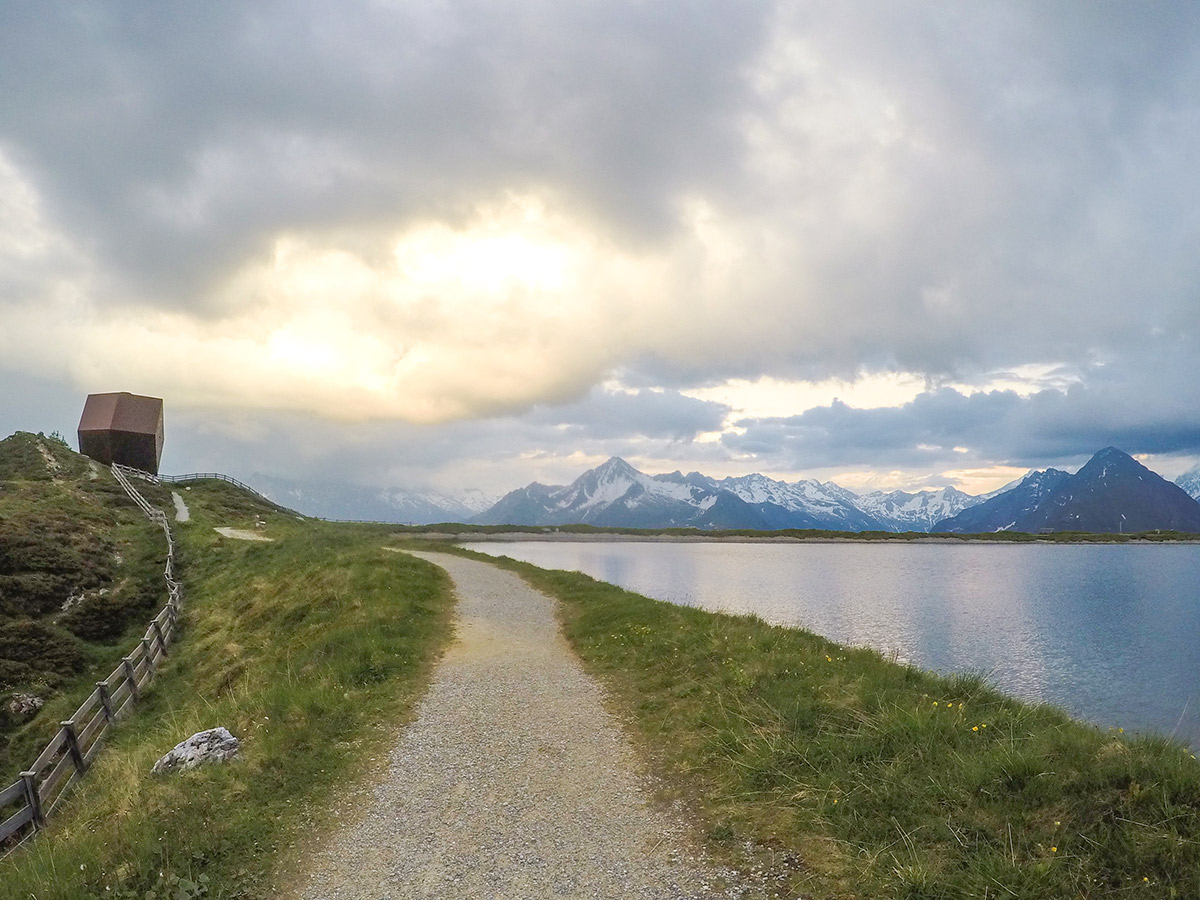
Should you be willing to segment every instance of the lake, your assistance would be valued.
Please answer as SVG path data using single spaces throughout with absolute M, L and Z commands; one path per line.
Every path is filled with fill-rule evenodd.
M 1025 700 L 1051 703 L 1100 726 L 1171 734 L 1200 747 L 1200 545 L 1141 545 L 829 543 L 817 544 L 614 542 L 477 542 L 464 545 L 487 554 L 511 556 L 545 568 L 575 570 L 657 599 L 722 612 L 753 613 L 772 623 L 803 627 L 842 643 L 872 647 L 921 667 L 942 672 L 982 671 L 998 687 Z

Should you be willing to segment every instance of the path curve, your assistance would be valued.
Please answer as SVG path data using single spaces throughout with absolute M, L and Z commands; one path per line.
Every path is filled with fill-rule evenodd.
M 707 898 L 743 896 L 688 844 L 685 827 L 647 801 L 648 786 L 637 773 L 636 759 L 616 721 L 604 710 L 600 688 L 582 669 L 558 630 L 551 601 L 511 573 L 482 562 L 439 553 L 413 553 L 448 570 L 458 591 L 457 639 L 438 664 L 414 722 L 402 730 L 390 754 L 388 773 L 364 801 L 368 808 L 357 822 L 342 827 L 310 863 L 311 874 L 297 896 L 305 900 L 404 900 L 457 898 Z

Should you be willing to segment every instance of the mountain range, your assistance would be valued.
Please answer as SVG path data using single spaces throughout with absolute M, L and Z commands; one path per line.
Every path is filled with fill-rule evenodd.
M 1171 484 L 1121 451 L 1111 447 L 1101 451 L 1074 475 L 1056 469 L 1036 470 L 993 493 L 974 496 L 950 487 L 915 492 L 881 491 L 858 494 L 836 484 L 814 480 L 778 481 L 758 473 L 718 479 L 696 472 L 647 475 L 616 456 L 562 487 L 531 483 L 496 500 L 475 489 L 458 494 L 330 483 L 307 483 L 256 475 L 247 480 L 273 501 L 320 517 L 414 524 L 454 522 L 548 526 L 579 524 L 612 527 L 779 530 L 787 528 L 859 531 L 977 533 L 1007 530 L 1034 532 L 1066 530 L 1101 532 L 1160 530 L 1200 531 L 1200 466 Z
M 1074 475 L 1055 469 L 1029 472 L 1024 478 L 993 493 L 975 496 L 950 487 L 912 493 L 899 491 L 856 494 L 831 482 L 774 480 L 760 474 L 715 479 L 697 472 L 646 475 L 616 456 L 565 486 L 546 486 L 536 482 L 507 494 L 489 509 L 471 519 L 475 523 L 549 526 L 578 524 L 614 527 L 778 530 L 787 528 L 856 531 L 924 531 L 946 533 L 1085 531 L 1108 533 L 1168 530 L 1200 533 L 1200 503 L 1180 486 L 1168 482 L 1120 450 L 1110 447 L 1099 452 Z M 1199 469 L 1193 482 L 1200 494 Z
M 1200 504 L 1177 484 L 1170 483 L 1117 448 L 1109 447 L 1097 453 L 1074 476 L 1054 468 L 1028 475 L 1018 486 L 933 526 L 933 532 L 975 533 L 1008 530 L 1027 532 L 1081 531 L 1107 533 L 1133 533 L 1157 530 L 1200 532 Z

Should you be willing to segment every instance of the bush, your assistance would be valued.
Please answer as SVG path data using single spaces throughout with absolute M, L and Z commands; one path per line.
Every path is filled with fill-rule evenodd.
M 166 600 L 166 593 L 160 578 L 157 583 L 142 581 L 135 585 L 124 585 L 119 593 L 89 593 L 58 620 L 62 626 L 81 639 L 97 642 L 110 642 L 120 637 L 130 625 L 137 621 L 148 620 Z
M 84 667 L 84 658 L 75 640 L 68 635 L 40 623 L 25 619 L 0 624 L 0 661 L 22 664 L 35 671 L 40 670 L 50 680 L 59 681 L 63 675 L 76 673 Z

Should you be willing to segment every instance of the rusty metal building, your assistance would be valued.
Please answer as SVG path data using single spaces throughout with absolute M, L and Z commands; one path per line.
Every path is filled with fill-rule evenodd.
M 163 399 L 136 395 L 126 392 L 93 394 L 88 395 L 78 429 L 79 448 L 81 453 L 105 465 L 118 463 L 157 475 L 164 440 Z

